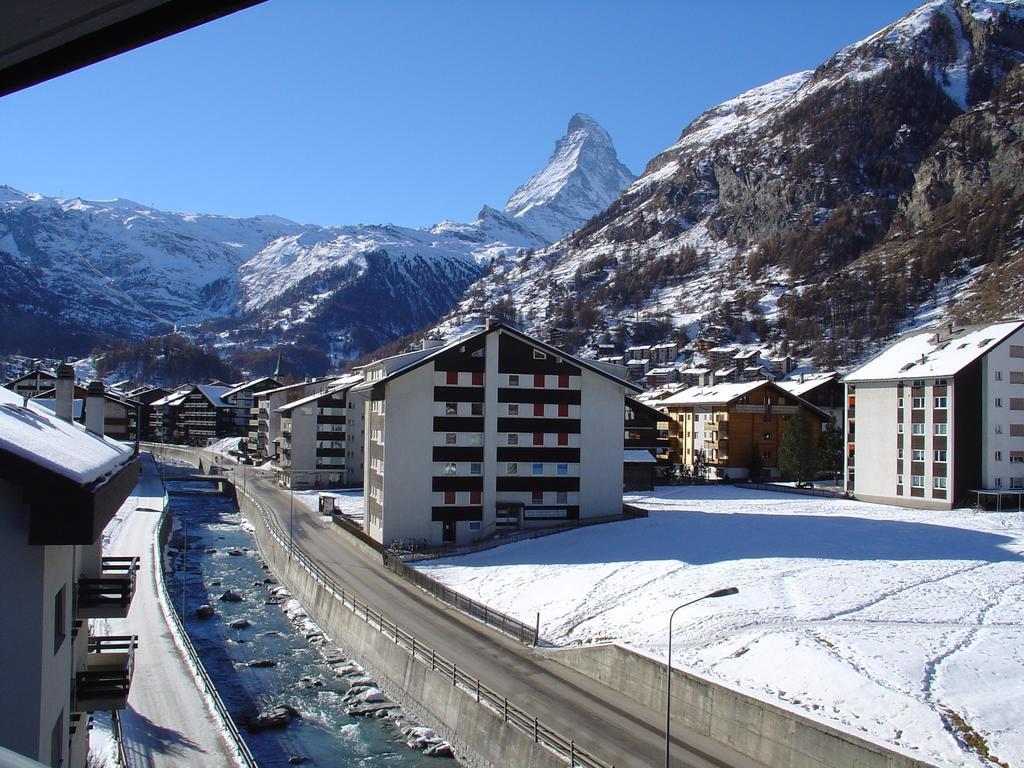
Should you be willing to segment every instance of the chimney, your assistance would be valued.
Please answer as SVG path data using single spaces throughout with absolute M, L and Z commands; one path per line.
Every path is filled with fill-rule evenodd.
M 426 337 L 422 339 L 421 346 L 421 350 L 428 350 L 438 348 L 444 346 L 445 341 L 444 338 L 430 337 Z
M 104 434 L 105 409 L 104 384 L 100 381 L 89 382 L 87 389 L 85 423 L 88 431 L 100 436 Z
M 72 366 L 66 363 L 62 363 L 57 367 L 55 389 L 55 412 L 57 417 L 68 422 L 73 421 L 74 377 L 74 370 Z

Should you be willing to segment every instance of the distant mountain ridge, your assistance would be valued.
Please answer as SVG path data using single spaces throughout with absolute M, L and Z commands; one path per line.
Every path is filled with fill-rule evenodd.
M 932 0 L 884 29 L 840 51 L 813 71 L 792 74 L 751 90 L 706 111 L 691 122 L 673 145 L 657 155 L 618 199 L 567 238 L 531 255 L 514 254 L 498 259 L 438 328 L 454 332 L 497 306 L 507 312 L 511 304 L 531 331 L 577 350 L 595 352 L 599 343 L 643 343 L 702 334 L 813 356 L 826 366 L 856 360 L 867 348 L 909 326 L 948 314 L 979 319 L 1021 313 L 1021 247 L 1024 242 L 1024 192 L 1021 82 L 1024 57 L 1024 8 L 1020 0 Z
M 501 211 L 485 206 L 474 223 L 443 222 L 426 230 L 390 225 L 318 227 L 271 216 L 241 218 L 162 212 L 128 200 L 98 201 L 50 198 L 0 186 L 0 308 L 8 320 L 6 332 L 0 329 L 0 350 L 50 350 L 55 340 L 63 340 L 62 351 L 79 351 L 104 338 L 141 337 L 183 326 L 195 326 L 190 333 L 215 343 L 223 350 L 294 341 L 328 350 L 338 359 L 351 358 L 431 322 L 450 309 L 487 263 L 496 257 L 545 246 L 579 226 L 613 200 L 633 177 L 619 164 L 609 136 L 592 118 L 577 114 L 547 167 L 520 189 L 531 189 L 530 204 Z

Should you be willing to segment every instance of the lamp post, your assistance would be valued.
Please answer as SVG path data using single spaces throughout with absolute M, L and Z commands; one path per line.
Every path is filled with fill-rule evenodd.
M 670 739 L 671 717 L 672 651 L 672 622 L 676 613 L 681 609 L 700 601 L 712 598 L 718 598 L 737 594 L 739 590 L 735 587 L 727 587 L 710 593 L 677 606 L 670 615 L 668 639 L 668 657 L 666 663 L 667 680 L 666 685 L 666 717 L 665 740 L 665 768 L 670 768 Z
M 289 469 L 289 496 L 290 502 L 289 531 L 289 558 L 292 558 L 293 546 L 293 533 L 294 511 L 294 472 Z

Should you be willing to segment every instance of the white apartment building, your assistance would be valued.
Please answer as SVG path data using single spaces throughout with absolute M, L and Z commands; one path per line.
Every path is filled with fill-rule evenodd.
M 319 378 L 254 393 L 250 414 L 247 451 L 259 461 L 276 458 L 278 452 L 280 437 L 280 407 L 288 403 L 325 390 L 332 379 L 326 378 Z
M 367 395 L 365 489 L 365 529 L 374 539 L 388 545 L 396 539 L 423 540 L 432 544 L 469 542 L 503 529 L 548 525 L 571 520 L 622 513 L 624 397 L 640 389 L 624 379 L 621 367 L 581 360 L 502 324 L 495 323 L 454 342 L 376 362 L 363 368 Z
M 952 327 L 910 334 L 843 379 L 847 390 L 846 457 L 846 488 L 861 499 L 914 507 L 945 509 L 960 503 L 975 503 L 980 498 L 994 499 L 1001 506 L 1009 501 L 1016 509 L 1024 492 L 1024 321 L 1017 320 L 980 326 Z
M 352 389 L 364 380 L 361 375 L 351 375 L 335 380 L 327 390 L 304 397 L 281 406 L 276 410 L 280 416 L 280 448 L 277 462 L 282 483 L 294 488 L 358 486 L 363 482 L 364 432 L 363 428 L 366 394 Z
M 0 556 L 6 579 L 0 594 L 0 608 L 7 623 L 1 664 L 7 701 L 0 723 L 0 745 L 46 765 L 86 767 L 90 711 L 125 708 L 132 674 L 135 638 L 91 636 L 88 619 L 126 616 L 134 590 L 138 557 L 102 557 L 101 532 L 133 489 L 139 470 L 131 449 L 103 436 L 102 418 L 95 418 L 89 430 L 71 421 L 73 376 L 68 365 L 65 378 L 58 370 L 56 412 L 45 409 L 6 389 L 0 388 Z

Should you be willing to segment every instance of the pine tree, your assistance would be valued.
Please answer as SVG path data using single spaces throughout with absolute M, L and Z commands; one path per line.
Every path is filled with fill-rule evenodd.
M 778 458 L 779 468 L 784 478 L 795 480 L 799 486 L 810 483 L 817 475 L 821 456 L 812 434 L 810 425 L 803 412 L 799 412 L 791 421 L 782 438 Z

